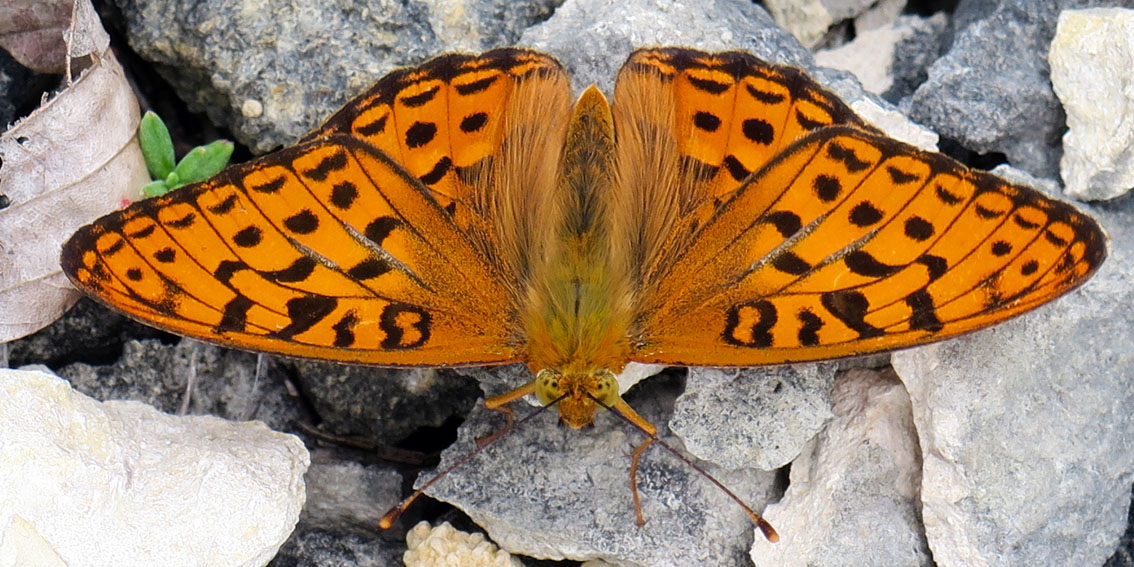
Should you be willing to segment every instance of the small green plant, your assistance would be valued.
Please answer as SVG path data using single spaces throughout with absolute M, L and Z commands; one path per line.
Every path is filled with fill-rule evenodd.
M 168 129 L 158 115 L 151 111 L 147 111 L 141 120 L 139 128 L 139 139 L 145 161 L 150 175 L 154 180 L 143 187 L 143 193 L 146 198 L 161 195 L 180 186 L 206 180 L 222 170 L 228 162 L 233 151 L 233 142 L 226 140 L 217 140 L 206 145 L 193 148 L 174 166 L 175 158 L 173 145 Z

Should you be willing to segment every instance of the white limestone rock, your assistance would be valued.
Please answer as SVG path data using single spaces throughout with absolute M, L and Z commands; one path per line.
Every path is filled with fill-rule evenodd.
M 1053 87 L 1064 107 L 1068 129 L 1063 138 L 1063 154 L 1060 165 L 1066 195 L 1085 200 L 1110 199 L 1123 195 L 1134 186 L 1134 66 L 1134 8 L 1096 8 L 1083 10 L 1068 10 L 1061 13 L 1048 56 Z
M 54 555 L 66 565 L 138 565 L 259 566 L 267 564 L 295 526 L 305 495 L 303 474 L 308 465 L 308 454 L 299 438 L 271 431 L 258 422 L 231 422 L 209 416 L 171 416 L 137 402 L 100 402 L 74 392 L 64 380 L 42 371 L 0 370 L 0 487 L 0 565 L 52 564 L 23 559 Z
M 835 415 L 823 432 L 809 443 L 803 454 L 792 463 L 789 488 L 780 502 L 768 506 L 763 515 L 781 534 L 780 542 L 772 544 L 756 536 L 750 555 L 755 566 L 904 566 L 932 564 L 918 514 L 921 459 L 913 426 L 909 396 L 893 375 L 866 369 L 854 369 L 838 377 L 832 395 Z
M 406 534 L 407 549 L 403 558 L 406 567 L 523 567 L 520 561 L 485 540 L 483 534 L 477 533 L 471 534 L 456 530 L 447 521 L 435 527 L 426 522 L 420 522 Z
M 965 337 L 893 354 L 893 364 L 910 393 L 923 459 L 922 499 L 925 528 L 935 561 L 941 566 L 1100 565 L 1112 554 L 1126 526 L 1134 464 L 1129 442 L 1134 436 L 1134 391 L 1129 384 L 1134 372 L 1134 352 L 1130 347 L 1130 329 L 1134 327 L 1131 292 L 1131 252 L 1134 248 L 1133 212 L 1120 209 L 1110 212 L 1099 211 L 1102 223 L 1113 237 L 1111 255 L 1098 274 L 1081 289 L 1030 314 Z

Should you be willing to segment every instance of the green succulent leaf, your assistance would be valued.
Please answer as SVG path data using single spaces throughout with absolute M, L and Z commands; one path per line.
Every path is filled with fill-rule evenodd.
M 174 169 L 175 157 L 173 144 L 168 129 L 158 115 L 151 111 L 147 111 L 141 120 L 139 127 L 139 140 L 147 168 L 152 178 L 157 179 L 165 178 Z
M 167 193 L 170 189 L 166 182 L 161 180 L 153 181 L 143 186 L 142 190 L 144 198 L 150 198 L 159 196 Z
M 198 146 L 185 155 L 172 172 L 178 178 L 175 186 L 171 184 L 171 188 L 182 185 L 206 180 L 222 170 L 228 162 L 234 147 L 231 141 L 225 140 L 218 140 L 203 146 Z

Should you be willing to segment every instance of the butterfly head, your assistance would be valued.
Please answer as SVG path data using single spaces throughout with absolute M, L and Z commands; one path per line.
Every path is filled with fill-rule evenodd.
M 596 401 L 607 407 L 614 405 L 619 399 L 617 378 L 610 370 L 603 369 L 583 371 L 565 371 L 550 368 L 542 370 L 537 374 L 535 392 L 539 400 L 546 405 L 558 400 L 561 421 L 575 430 L 593 423 L 596 409 Z

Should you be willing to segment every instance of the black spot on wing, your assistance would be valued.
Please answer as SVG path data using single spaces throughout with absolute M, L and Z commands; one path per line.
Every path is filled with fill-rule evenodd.
M 727 311 L 725 328 L 722 334 L 722 341 L 735 346 L 765 348 L 772 346 L 773 338 L 770 331 L 778 320 L 778 314 L 775 307 L 771 302 L 764 300 L 752 300 L 735 305 Z
M 284 226 L 293 233 L 298 234 L 309 234 L 318 229 L 319 224 L 319 220 L 311 210 L 304 209 L 297 213 L 284 219 Z
M 416 306 L 400 303 L 391 303 L 384 308 L 379 319 L 379 327 L 386 335 L 381 342 L 382 348 L 390 350 L 401 350 L 417 348 L 425 344 L 431 338 L 431 317 L 428 312 Z
M 1003 240 L 999 240 L 992 243 L 991 251 L 994 256 L 1001 257 L 1011 253 L 1012 249 L 1011 244 Z
M 288 267 L 281 270 L 265 272 L 263 273 L 264 277 L 270 280 L 281 283 L 290 283 L 303 281 L 313 272 L 317 264 L 314 260 L 305 256 L 301 256 L 294 261 Z
M 488 117 L 487 113 L 481 112 L 477 112 L 464 117 L 460 122 L 459 127 L 462 132 L 471 133 L 478 131 L 487 123 Z
M 770 123 L 762 119 L 756 118 L 744 120 L 742 124 L 742 132 L 747 139 L 755 143 L 763 145 L 770 145 L 775 139 L 775 129 Z
M 766 215 L 766 221 L 774 225 L 779 233 L 786 238 L 790 237 L 797 233 L 801 228 L 801 218 L 796 214 L 789 211 L 777 211 Z
M 249 189 L 258 193 L 267 194 L 273 194 L 278 192 L 286 182 L 285 177 L 278 177 L 270 181 L 263 183 L 250 185 Z M 235 197 L 235 195 L 231 195 L 231 197 Z
M 934 227 L 931 223 L 920 217 L 916 216 L 912 216 L 904 222 L 904 232 L 907 237 L 917 241 L 925 241 L 934 235 L 935 231 Z
M 234 234 L 233 241 L 237 246 L 244 248 L 249 248 L 258 245 L 262 240 L 262 232 L 260 228 L 254 225 L 250 225 Z
M 392 231 L 400 225 L 400 221 L 396 218 L 389 216 L 381 216 L 368 224 L 364 231 L 365 236 L 376 245 L 381 246 L 383 241 L 387 238 Z
M 307 171 L 303 172 L 304 176 L 318 182 L 325 181 L 330 174 L 345 169 L 347 165 L 347 157 L 345 152 L 337 151 L 321 160 L 319 164 L 315 167 Z
M 859 227 L 866 227 L 877 223 L 883 218 L 884 214 L 871 203 L 868 201 L 863 201 L 854 206 L 850 213 L 849 218 L 850 222 Z
M 871 166 L 872 164 L 859 158 L 853 150 L 837 143 L 832 143 L 827 146 L 827 153 L 830 158 L 843 164 L 847 171 L 854 173 L 862 171 Z
M 690 76 L 688 79 L 691 85 L 697 89 L 711 94 L 718 95 L 723 93 L 729 89 L 732 85 L 731 83 L 725 83 L 697 77 Z
M 417 108 L 433 100 L 440 88 L 440 86 L 435 86 L 415 95 L 403 97 L 398 101 L 406 106 L 412 108 Z
M 452 167 L 451 159 L 447 156 L 442 156 L 431 170 L 418 178 L 426 185 L 430 186 L 440 181 Z
M 161 263 L 172 263 L 176 258 L 176 251 L 172 248 L 166 247 L 156 251 L 153 255 L 154 259 Z
M 197 218 L 196 212 L 189 212 L 181 218 L 167 222 L 166 226 L 177 229 L 183 229 L 188 228 L 194 224 Z
M 849 328 L 857 332 L 861 338 L 869 338 L 882 336 L 885 332 L 869 324 L 864 320 L 869 308 L 869 302 L 865 295 L 858 291 L 846 290 L 842 290 L 821 294 L 821 303 L 830 313 L 841 321 Z
M 386 273 L 391 269 L 390 265 L 384 260 L 377 258 L 371 258 L 362 261 L 347 271 L 347 275 L 356 280 L 361 281 L 374 278 Z
M 288 340 L 308 330 L 328 316 L 338 306 L 338 300 L 332 297 L 311 295 L 292 298 L 287 301 L 285 306 L 290 323 L 285 327 L 271 334 L 275 337 Z
M 219 203 L 212 205 L 206 208 L 213 214 L 222 215 L 226 214 L 234 208 L 237 200 L 237 194 L 232 193 Z
M 737 158 L 730 154 L 724 158 L 723 165 L 729 173 L 732 178 L 737 181 L 742 181 L 748 177 L 751 173 Z
M 247 317 L 248 312 L 254 304 L 251 299 L 239 294 L 226 303 L 223 309 L 221 321 L 216 325 L 215 330 L 219 335 L 228 332 L 241 332 L 245 330 Z
M 928 254 L 922 254 L 915 262 L 926 266 L 928 270 L 930 282 L 935 281 L 947 272 L 948 268 L 947 260 L 939 256 Z
M 431 122 L 422 122 L 418 121 L 411 125 L 407 130 L 405 136 L 405 143 L 408 148 L 417 148 L 425 145 L 433 140 L 437 132 L 437 126 Z
M 693 120 L 694 126 L 703 131 L 708 132 L 715 132 L 721 125 L 721 119 L 717 116 L 711 113 L 702 111 L 699 111 L 694 114 Z
M 789 251 L 785 251 L 777 256 L 772 262 L 772 266 L 779 271 L 794 275 L 803 275 L 813 268 L 811 265 L 794 253 Z
M 819 344 L 818 331 L 823 327 L 823 322 L 821 318 L 810 311 L 805 310 L 798 312 L 797 317 L 802 325 L 798 333 L 798 338 L 801 344 L 805 346 L 815 346 Z
M 355 132 L 365 137 L 370 137 L 379 134 L 383 132 L 387 123 L 388 114 L 386 114 L 373 121 L 366 124 L 359 125 L 354 128 Z
M 340 209 L 348 209 L 354 202 L 358 195 L 358 190 L 354 183 L 347 181 L 341 181 L 332 187 L 331 198 L 331 204 Z
M 943 328 L 943 324 L 937 317 L 932 297 L 926 289 L 922 288 L 912 293 L 906 297 L 905 301 L 910 308 L 912 313 L 909 324 L 912 329 L 926 330 L 932 332 L 938 332 Z
M 229 284 L 233 276 L 238 272 L 242 270 L 250 269 L 248 265 L 242 261 L 236 260 L 223 260 L 213 272 L 213 276 L 219 281 L 225 284 Z
M 851 272 L 868 277 L 880 278 L 888 276 L 901 270 L 902 266 L 894 266 L 881 263 L 874 256 L 867 252 L 861 250 L 857 250 L 846 255 L 844 262 Z
M 836 199 L 842 190 L 842 185 L 838 178 L 826 174 L 822 174 L 815 177 L 813 181 L 813 188 L 818 198 L 825 202 L 830 202 Z
M 456 92 L 461 95 L 465 96 L 482 92 L 487 89 L 497 80 L 498 76 L 494 75 L 468 83 L 454 85 Z
M 757 100 L 762 103 L 772 105 L 782 103 L 785 97 L 781 94 L 757 89 L 756 87 L 746 84 L 745 86 L 748 93 Z
M 353 346 L 356 339 L 354 327 L 360 322 L 356 314 L 353 310 L 347 312 L 341 319 L 331 327 L 335 332 L 334 346 L 340 348 L 347 348 Z

